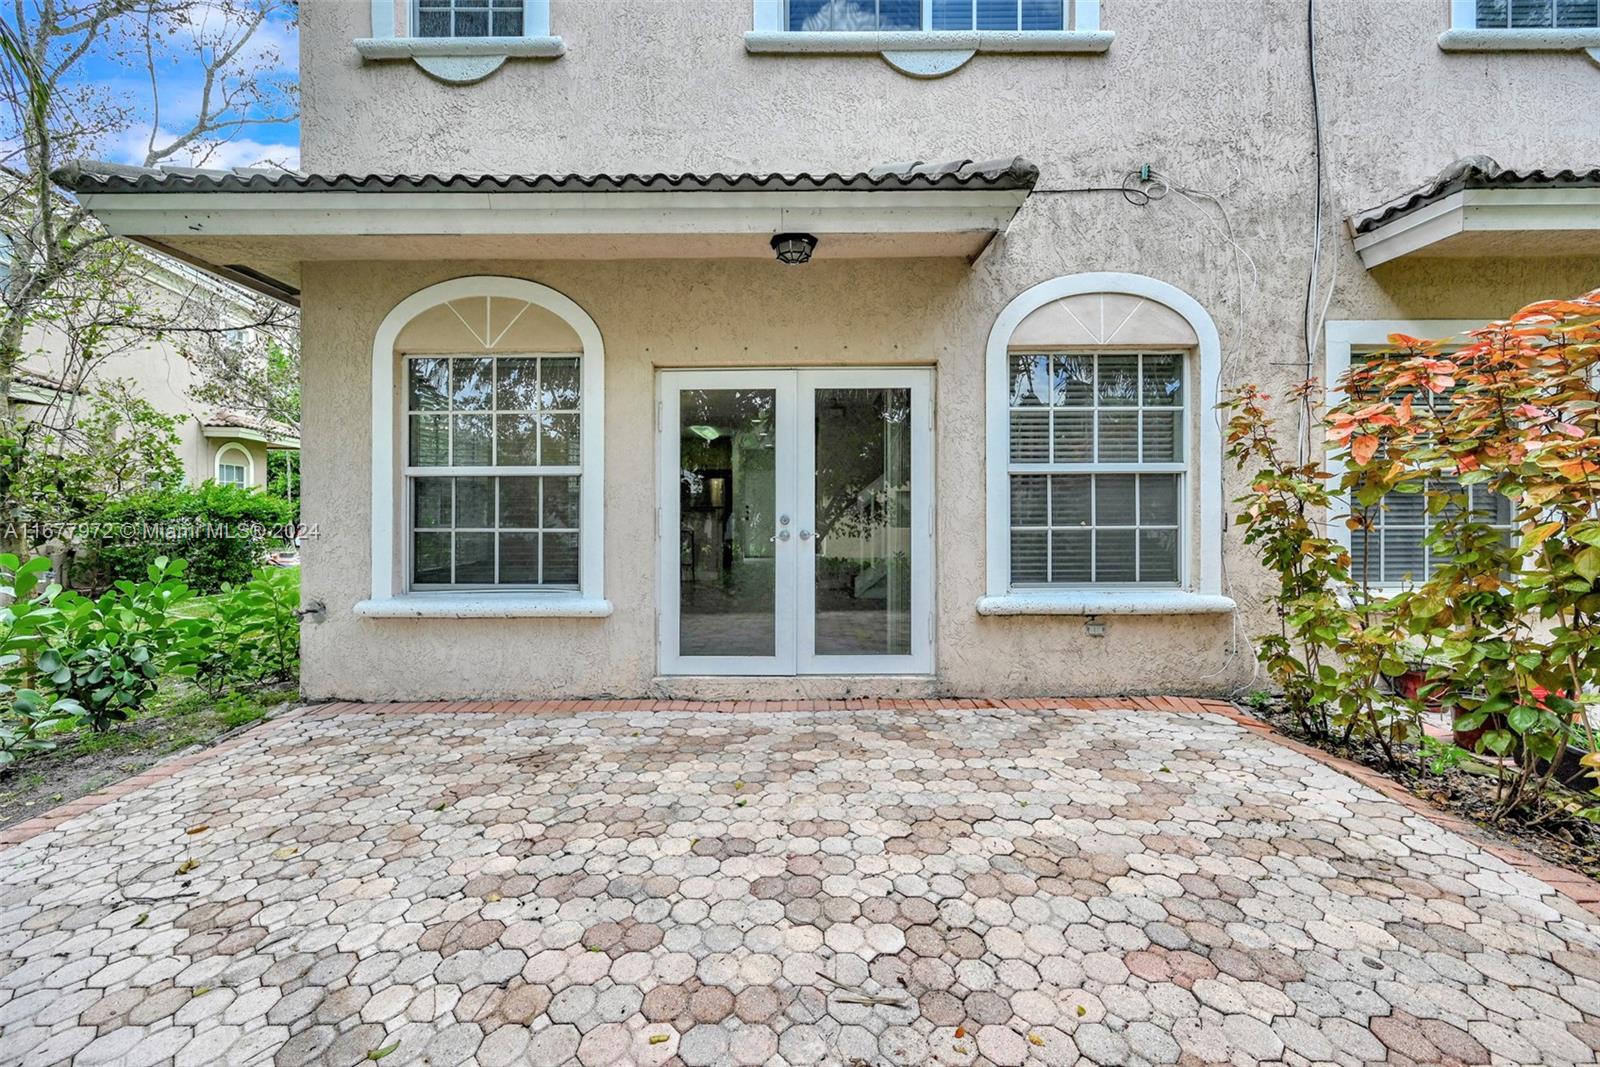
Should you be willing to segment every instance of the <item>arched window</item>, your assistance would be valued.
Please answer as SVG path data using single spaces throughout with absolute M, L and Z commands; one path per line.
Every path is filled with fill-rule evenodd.
M 978 603 L 981 614 L 1185 613 L 1232 610 L 1233 603 L 1221 595 L 1221 445 L 1215 414 L 1220 348 L 1214 324 L 1197 302 L 1171 285 L 1134 274 L 1094 273 L 1052 279 L 1023 292 L 1002 311 L 990 335 L 987 353 L 987 595 Z
M 598 328 L 569 298 L 537 283 L 505 277 L 470 277 L 434 285 L 405 300 L 388 315 L 375 336 L 373 358 L 373 598 L 356 609 L 366 615 L 604 615 L 611 609 L 603 600 L 602 471 L 603 354 Z
M 217 451 L 215 480 L 220 484 L 248 487 L 253 484 L 253 461 L 247 450 L 243 446 L 236 444 L 226 444 Z

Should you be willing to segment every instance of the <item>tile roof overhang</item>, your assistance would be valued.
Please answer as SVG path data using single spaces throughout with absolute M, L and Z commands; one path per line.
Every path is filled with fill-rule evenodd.
M 907 163 L 852 173 L 421 175 L 312 174 L 256 169 L 137 168 L 105 163 L 74 163 L 53 176 L 115 234 L 131 238 L 258 291 L 293 302 L 299 294 L 301 263 L 319 260 L 485 258 L 523 259 L 770 258 L 769 237 L 780 232 L 810 232 L 819 238 L 817 258 L 915 257 L 976 257 L 1008 224 L 1037 183 L 1038 169 L 1021 157 L 981 162 Z
M 1403 257 L 1526 257 L 1572 255 L 1600 256 L 1600 167 L 1557 170 L 1513 170 L 1501 168 L 1492 158 L 1477 156 L 1457 160 L 1427 182 L 1377 206 L 1351 215 L 1346 221 L 1362 263 L 1369 268 Z
M 200 419 L 203 436 L 213 439 L 246 440 L 264 443 L 272 450 L 299 450 L 300 438 L 298 428 L 274 419 L 261 418 L 225 409 L 215 409 Z

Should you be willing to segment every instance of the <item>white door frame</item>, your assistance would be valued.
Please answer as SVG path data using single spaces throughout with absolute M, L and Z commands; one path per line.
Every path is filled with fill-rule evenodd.
M 657 378 L 658 668 L 663 675 L 787 676 L 792 675 L 925 675 L 933 672 L 933 369 L 912 367 L 745 370 L 662 370 Z M 790 538 L 775 537 L 775 655 L 771 657 L 684 656 L 679 653 L 680 597 L 679 394 L 686 389 L 774 389 L 776 399 L 776 512 L 790 516 Z M 819 388 L 908 388 L 911 392 L 912 535 L 911 654 L 903 656 L 820 656 L 815 653 L 815 547 L 810 535 L 815 525 L 815 391 Z

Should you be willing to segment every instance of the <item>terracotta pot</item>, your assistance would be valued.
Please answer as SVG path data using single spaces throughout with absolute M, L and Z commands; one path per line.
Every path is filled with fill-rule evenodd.
M 1435 683 L 1426 696 L 1422 696 L 1422 690 L 1429 685 L 1428 678 L 1428 667 L 1424 665 L 1413 665 L 1404 673 L 1394 678 L 1391 682 L 1396 693 L 1404 698 L 1423 701 L 1427 711 L 1436 713 L 1442 711 L 1446 705 L 1453 703 L 1448 685 L 1442 687 Z

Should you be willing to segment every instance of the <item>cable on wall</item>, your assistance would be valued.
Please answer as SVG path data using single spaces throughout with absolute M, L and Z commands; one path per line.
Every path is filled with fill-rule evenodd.
M 1167 198 L 1169 193 L 1177 193 L 1178 201 L 1196 210 L 1201 225 L 1232 252 L 1234 310 L 1227 344 L 1223 344 L 1216 380 L 1217 392 L 1220 397 L 1234 348 L 1244 340 L 1245 310 L 1254 294 L 1259 291 L 1260 273 L 1256 262 L 1238 239 L 1223 197 L 1207 191 L 1186 186 L 1148 165 L 1126 172 L 1120 185 L 1035 188 L 1034 194 L 1072 194 L 1117 193 L 1132 206 L 1143 208 Z M 1253 673 L 1234 690 L 1241 693 L 1255 684 L 1261 669 L 1248 635 L 1242 632 L 1238 611 L 1230 617 L 1230 638 L 1226 653 L 1218 669 L 1198 676 L 1203 682 L 1227 675 L 1242 651 L 1249 651 Z M 1231 580 L 1224 551 L 1222 563 L 1222 592 L 1231 596 Z M 1221 410 L 1210 413 L 1221 430 L 1223 419 Z M 1208 211 L 1201 210 L 1208 205 L 1214 209 L 1220 227 Z M 1225 503 L 1223 520 L 1226 534 L 1227 508 Z
M 1304 378 L 1308 380 L 1315 375 L 1315 360 L 1319 342 L 1320 322 L 1332 297 L 1331 283 L 1321 312 L 1314 314 L 1313 309 L 1320 278 L 1322 253 L 1324 189 L 1323 126 L 1317 67 L 1316 34 L 1316 0 L 1307 0 L 1307 59 L 1312 117 L 1314 180 L 1313 226 L 1311 258 L 1307 273 L 1304 302 L 1303 338 L 1305 354 Z M 1300 403 L 1300 424 L 1297 441 L 1299 459 L 1302 464 L 1309 461 L 1311 450 L 1312 420 L 1312 403 L 1309 393 L 1303 393 Z

